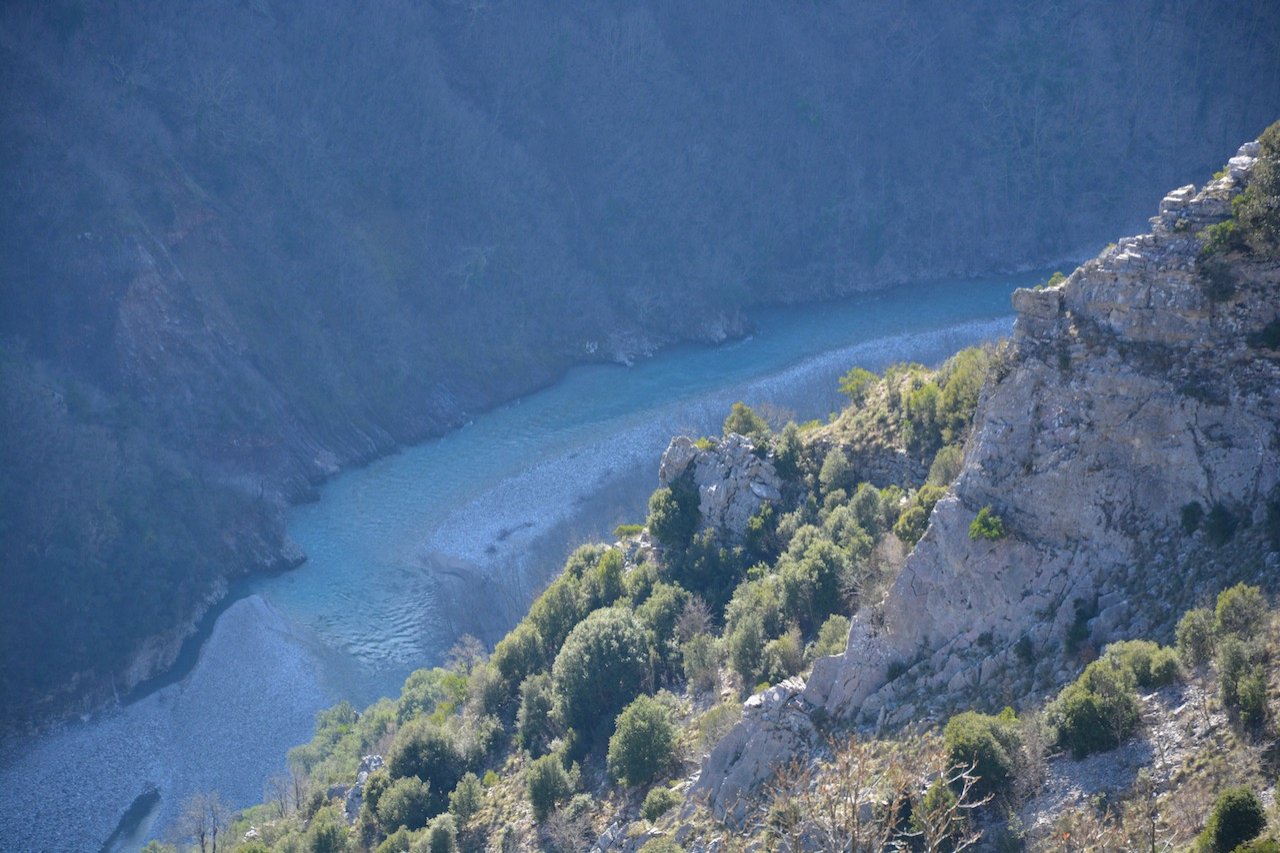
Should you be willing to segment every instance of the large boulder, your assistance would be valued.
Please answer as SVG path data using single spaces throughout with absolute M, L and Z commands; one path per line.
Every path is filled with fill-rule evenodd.
M 750 439 L 734 432 L 722 439 L 711 439 L 699 444 L 684 436 L 674 438 L 662 458 L 659 471 L 660 486 L 669 487 L 684 476 L 689 476 L 698 490 L 702 526 L 713 530 L 719 538 L 728 543 L 740 542 L 745 534 L 748 522 L 766 502 L 778 502 L 781 498 L 781 481 L 769 455 L 760 453 Z

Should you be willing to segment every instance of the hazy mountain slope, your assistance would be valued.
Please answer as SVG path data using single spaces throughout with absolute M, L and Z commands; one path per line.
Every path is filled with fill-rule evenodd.
M 535 4 L 95 2 L 9 3 L 0 13 L 0 193 L 6 213 L 0 220 L 0 362 L 3 390 L 4 686 L 10 711 L 33 706 L 81 671 L 79 690 L 104 694 L 141 639 L 185 622 L 225 574 L 280 559 L 279 508 L 339 466 L 458 423 L 468 412 L 549 381 L 574 360 L 631 357 L 667 340 L 720 337 L 740 327 L 740 307 L 921 278 L 1042 262 L 1088 248 L 1128 223 L 1155 190 L 1199 172 L 1228 141 L 1257 131 L 1280 107 L 1280 23 L 1272 4 L 1094 4 L 1079 8 L 932 7 L 906 19 L 893 5 L 712 7 L 648 2 L 621 9 Z M 170 636 L 120 686 L 165 663 Z

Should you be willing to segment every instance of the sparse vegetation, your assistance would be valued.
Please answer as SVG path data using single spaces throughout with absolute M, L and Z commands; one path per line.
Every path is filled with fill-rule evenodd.
M 969 538 L 973 540 L 983 539 L 992 541 L 1002 539 L 1006 534 L 1002 519 L 989 504 L 981 508 L 969 528 Z

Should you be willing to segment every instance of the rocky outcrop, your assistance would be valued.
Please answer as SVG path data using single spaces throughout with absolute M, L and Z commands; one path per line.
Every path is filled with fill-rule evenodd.
M 703 448 L 685 436 L 675 438 L 663 454 L 659 471 L 660 486 L 669 487 L 688 474 L 698 489 L 702 526 L 713 530 L 726 541 L 737 542 L 742 540 L 749 520 L 767 502 L 778 502 L 781 498 L 781 481 L 770 459 L 759 454 L 749 438 L 733 433 L 722 439 L 710 439 L 707 446 Z
M 354 824 L 359 816 L 363 800 L 363 790 L 369 775 L 386 765 L 383 756 L 377 754 L 362 756 L 358 770 L 355 784 L 343 793 L 343 800 L 344 814 L 348 824 Z
M 1080 658 L 1065 638 L 1087 631 L 1093 647 L 1121 637 L 1166 634 L 1181 611 L 1238 578 L 1273 586 L 1280 560 L 1264 531 L 1280 490 L 1280 356 L 1258 333 L 1280 315 L 1280 264 L 1230 258 L 1227 288 L 1206 280 L 1200 231 L 1230 215 L 1230 200 L 1248 180 L 1258 148 L 1246 144 L 1224 174 L 1200 190 L 1186 186 L 1164 197 L 1150 234 L 1122 239 L 1053 288 L 1017 291 L 1013 357 L 982 396 L 961 476 L 933 512 L 929 526 L 881 604 L 856 614 L 845 654 L 818 661 L 800 698 L 834 716 L 864 724 L 899 725 L 932 717 L 962 705 L 997 706 L 1059 685 L 1076 670 Z M 699 786 L 720 813 L 730 812 L 745 786 L 760 781 L 761 758 L 783 735 L 776 722 L 750 711 L 707 761 Z M 1008 535 L 995 541 L 969 538 L 969 524 L 984 505 L 1001 515 Z M 1218 519 L 1210 528 L 1194 526 L 1196 504 Z

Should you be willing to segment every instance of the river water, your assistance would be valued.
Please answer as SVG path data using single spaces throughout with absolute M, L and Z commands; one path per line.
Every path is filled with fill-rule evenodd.
M 606 538 L 618 523 L 642 521 L 662 451 L 673 434 L 714 434 L 734 400 L 807 419 L 826 415 L 841 406 L 835 380 L 854 364 L 877 370 L 894 361 L 936 362 L 962 347 L 1009 334 L 1011 290 L 1039 279 L 1032 276 L 927 284 L 830 303 L 768 310 L 753 316 L 755 334 L 727 345 L 675 347 L 630 368 L 606 364 L 576 368 L 554 386 L 482 415 L 458 431 L 338 476 L 324 487 L 319 501 L 292 509 L 288 529 L 309 557 L 301 569 L 244 583 L 213 624 L 188 673 L 130 703 L 31 739 L 0 744 L 0 850 L 93 850 L 101 848 L 127 811 L 131 818 L 108 848 L 128 851 L 169 828 L 187 795 L 215 790 L 233 807 L 260 801 L 265 778 L 282 770 L 286 749 L 309 739 L 314 712 L 344 698 L 359 706 L 395 692 L 412 669 L 437 664 L 461 633 L 471 633 L 491 643 L 516 621 L 575 544 Z

